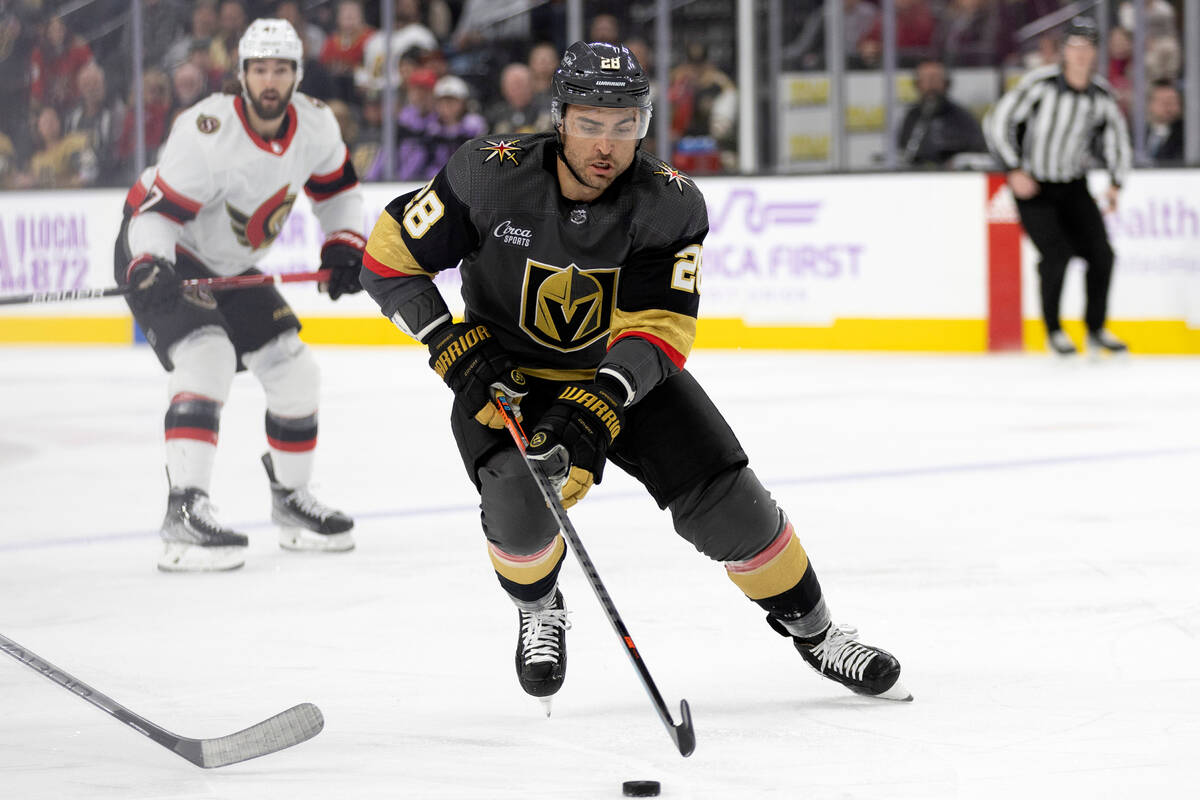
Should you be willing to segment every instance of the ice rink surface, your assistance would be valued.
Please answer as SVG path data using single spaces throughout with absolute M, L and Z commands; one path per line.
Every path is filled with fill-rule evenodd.
M 251 376 L 239 376 L 223 417 L 213 496 L 221 518 L 252 536 L 246 568 L 222 575 L 170 575 L 156 572 L 157 533 L 167 494 L 160 451 L 166 383 L 147 349 L 0 349 L 0 632 L 171 731 L 199 738 L 231 733 L 301 701 L 315 702 L 327 717 L 325 732 L 294 749 L 211 772 L 194 767 L 13 660 L 0 656 L 0 796 L 7 798 L 521 798 L 620 798 L 623 779 L 659 779 L 664 799 L 1113 797 L 1188 796 L 1200 781 L 1200 359 L 1134 357 L 1122 363 L 1056 363 L 1043 356 L 776 355 L 698 351 L 689 363 L 731 421 L 759 474 L 788 512 L 819 573 L 834 617 L 899 657 L 914 704 L 858 698 L 812 673 L 714 565 L 673 534 L 668 517 L 616 468 L 571 515 L 667 702 L 691 702 L 699 745 L 690 759 L 676 753 L 572 558 L 561 581 L 573 617 L 568 678 L 548 721 L 512 674 L 517 616 L 496 583 L 482 544 L 476 502 L 447 429 L 448 394 L 416 349 L 318 349 L 324 380 L 316 494 L 358 517 L 356 552 L 316 556 L 281 551 L 268 524 L 269 496 L 258 458 L 264 447 L 262 392 Z

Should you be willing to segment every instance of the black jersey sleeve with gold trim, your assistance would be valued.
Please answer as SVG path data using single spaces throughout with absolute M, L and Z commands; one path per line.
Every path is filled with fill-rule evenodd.
M 462 201 L 443 170 L 421 189 L 397 197 L 385 208 L 369 237 L 363 259 L 362 284 L 380 306 L 382 313 L 409 335 L 422 341 L 439 325 L 451 316 L 431 278 L 439 271 L 455 267 L 463 257 L 478 247 L 479 235 L 470 221 L 470 208 Z

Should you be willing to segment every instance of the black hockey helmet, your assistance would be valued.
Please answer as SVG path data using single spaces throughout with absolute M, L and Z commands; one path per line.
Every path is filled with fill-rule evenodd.
M 1091 17 L 1081 16 L 1076 16 L 1070 20 L 1065 32 L 1063 43 L 1073 38 L 1082 38 L 1086 40 L 1094 46 L 1098 45 L 1099 39 L 1099 29 L 1097 23 Z
M 598 42 L 588 43 L 577 41 L 567 48 L 553 77 L 551 91 L 551 118 L 556 129 L 563 122 L 567 104 L 607 108 L 636 108 L 641 110 L 635 136 L 628 137 L 642 139 L 647 133 L 652 112 L 649 79 L 634 55 L 624 46 Z

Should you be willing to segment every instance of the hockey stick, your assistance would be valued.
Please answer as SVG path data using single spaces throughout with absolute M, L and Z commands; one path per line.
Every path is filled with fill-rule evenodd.
M 325 281 L 329 279 L 332 270 L 325 269 L 312 272 L 275 275 L 255 274 L 182 280 L 180 285 L 184 288 L 203 287 L 215 291 L 219 291 L 273 284 L 314 281 Z M 0 305 L 33 304 L 128 295 L 133 289 L 128 286 L 115 286 L 115 287 L 68 290 L 53 292 L 40 292 L 18 295 L 0 296 Z
M 303 742 L 317 735 L 323 729 L 324 719 L 318 707 L 310 703 L 303 703 L 236 733 L 212 739 L 195 739 L 176 735 L 151 722 L 4 636 L 0 634 L 0 649 L 130 727 L 199 767 L 208 768 L 221 767 L 276 752 Z
M 689 705 L 685 698 L 680 705 L 681 723 L 675 723 L 635 644 L 574 527 L 562 506 L 559 494 L 540 466 L 526 455 L 527 439 L 516 418 L 510 398 L 498 393 L 496 402 L 506 427 L 520 451 L 546 503 L 573 552 L 615 632 L 621 640 L 627 654 L 668 733 L 684 758 L 691 755 L 695 748 L 695 737 Z

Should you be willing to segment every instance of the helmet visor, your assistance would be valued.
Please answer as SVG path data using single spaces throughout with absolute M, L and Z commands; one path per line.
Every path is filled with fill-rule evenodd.
M 593 139 L 639 140 L 647 135 L 651 116 L 650 108 L 628 107 L 620 107 L 614 108 L 569 104 L 563 120 L 563 134 L 575 137 Z

